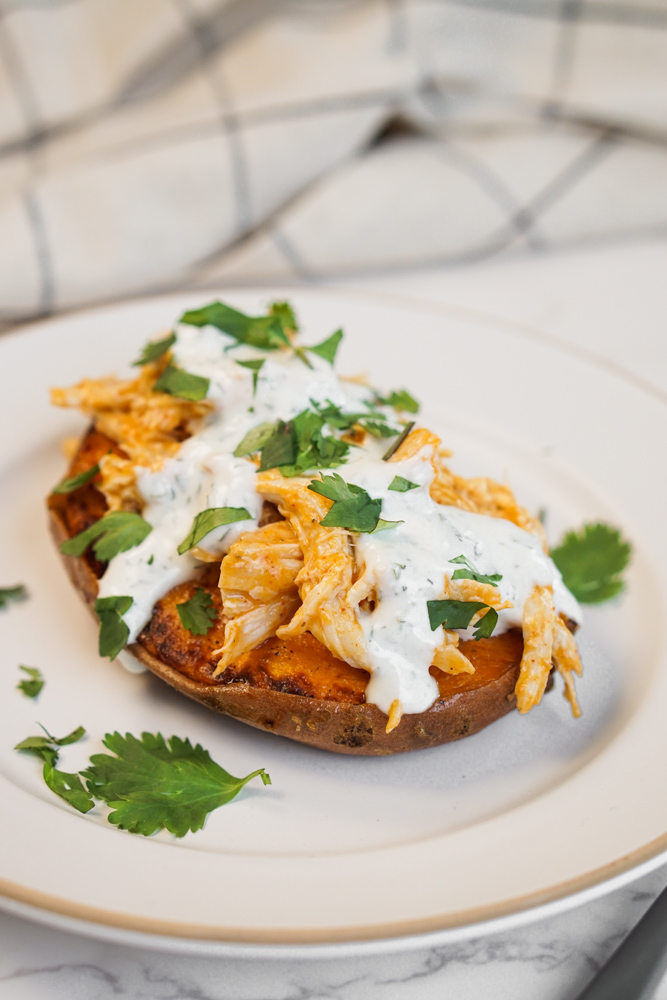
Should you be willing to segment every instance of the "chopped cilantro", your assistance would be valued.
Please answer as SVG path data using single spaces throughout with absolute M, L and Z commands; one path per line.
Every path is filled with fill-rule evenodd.
M 26 752 L 38 757 L 44 762 L 43 775 L 46 784 L 56 794 L 82 813 L 87 813 L 95 804 L 92 797 L 83 786 L 79 774 L 66 772 L 56 769 L 60 747 L 77 742 L 85 735 L 84 727 L 79 727 L 70 734 L 60 739 L 53 737 L 45 730 L 46 736 L 29 737 L 15 746 L 15 750 Z
M 307 348 L 310 352 L 315 354 L 322 358 L 333 366 L 338 348 L 343 337 L 343 333 L 342 329 L 338 329 L 329 337 L 319 344 Z
M 274 425 L 272 432 L 261 449 L 261 461 L 258 471 L 264 471 L 276 467 L 294 464 L 297 455 L 295 438 L 292 423 L 286 423 L 280 420 Z
M 256 452 L 261 450 L 273 434 L 277 426 L 277 422 L 265 422 L 253 428 L 246 434 L 233 453 L 235 457 L 242 457 Z
M 205 398 L 208 392 L 210 384 L 210 379 L 189 373 L 169 362 L 153 387 L 153 391 L 159 391 L 191 401 L 199 401 Z
M 95 603 L 95 611 L 100 622 L 99 643 L 98 642 L 99 655 L 113 660 L 126 645 L 129 635 L 129 629 L 122 617 L 129 609 L 133 602 L 133 598 L 129 596 L 110 596 L 105 598 L 98 598 Z
M 427 607 L 430 625 L 433 631 L 442 625 L 447 629 L 466 629 L 475 615 L 486 608 L 486 614 L 477 622 L 473 633 L 475 640 L 490 637 L 498 620 L 498 612 L 483 602 L 467 602 L 451 600 L 438 600 L 434 601 L 427 601 Z
M 206 635 L 216 621 L 218 617 L 211 595 L 202 587 L 197 587 L 195 594 L 187 601 L 176 606 L 179 617 L 183 627 L 193 635 Z
M 177 837 L 183 837 L 189 831 L 195 832 L 202 828 L 208 813 L 232 800 L 246 783 L 258 775 L 266 786 L 271 779 L 262 767 L 243 778 L 235 778 L 218 765 L 199 744 L 193 747 L 190 741 L 173 736 L 167 742 L 161 734 L 143 733 L 140 739 L 116 732 L 105 736 L 104 745 L 114 754 L 93 754 L 90 759 L 90 766 L 82 772 L 91 795 L 108 803 L 112 810 L 108 818 L 109 822 L 129 832 L 149 836 L 165 828 Z
M 296 316 L 292 307 L 285 301 L 277 301 L 272 303 L 269 309 L 269 314 L 277 319 L 281 324 L 284 330 L 298 332 L 299 326 Z
M 401 492 L 407 492 L 414 489 L 419 488 L 419 484 L 414 483 L 400 476 L 395 476 L 389 486 L 388 489 L 392 491 Z
M 16 585 L 16 586 L 4 588 L 0 588 L 0 609 L 4 608 L 11 602 L 20 602 L 26 600 L 28 596 L 27 588 L 23 585 Z
M 405 523 L 404 520 L 395 520 L 397 521 L 386 520 L 380 517 L 374 530 L 374 533 L 382 531 L 391 529 L 401 524 Z
M 152 526 L 137 513 L 126 511 L 114 511 L 107 514 L 79 534 L 61 544 L 60 551 L 65 555 L 81 557 L 91 543 L 96 557 L 102 561 L 108 561 L 121 552 L 126 551 L 140 544 L 151 533 Z
M 568 531 L 558 546 L 550 552 L 551 557 L 561 573 L 566 586 L 580 602 L 593 604 L 606 601 L 618 595 L 623 590 L 624 582 L 621 575 L 628 565 L 631 554 L 631 544 L 622 537 L 618 529 L 606 523 L 598 522 L 583 525 L 579 532 Z
M 133 364 L 135 366 L 143 366 L 159 359 L 172 347 L 176 340 L 176 334 L 172 331 L 167 337 L 158 341 L 149 342 L 144 347 L 140 356 Z
M 195 516 L 190 532 L 178 547 L 178 553 L 182 555 L 198 544 L 203 538 L 216 528 L 242 520 L 251 519 L 250 513 L 244 508 L 222 507 L 218 508 L 208 508 Z
M 382 504 L 381 500 L 371 498 L 366 490 L 354 484 L 346 483 L 339 474 L 335 473 L 329 476 L 323 476 L 321 480 L 314 480 L 309 484 L 308 489 L 333 501 L 332 506 L 320 523 L 323 526 L 340 526 L 351 531 L 367 533 L 375 531 L 379 523 Z
M 184 313 L 179 322 L 190 325 L 199 326 L 212 325 L 239 342 L 265 350 L 274 350 L 290 346 L 290 341 L 285 329 L 296 329 L 290 324 L 296 322 L 292 310 L 284 304 L 276 303 L 272 308 L 276 310 L 263 317 L 252 317 L 218 301 L 201 308 Z
M 253 373 L 253 396 L 256 392 L 259 373 L 264 363 L 265 359 L 253 359 L 251 360 L 243 361 L 237 360 L 237 364 L 251 370 Z
M 497 583 L 503 578 L 501 574 L 484 575 L 478 572 L 463 554 L 449 560 L 452 563 L 462 564 L 462 568 L 456 570 L 452 575 L 452 579 L 469 579 L 484 584 L 488 584 L 497 587 Z
M 25 696 L 34 699 L 39 695 L 44 686 L 45 682 L 40 670 L 37 668 L 19 665 L 19 670 L 27 674 L 29 679 L 21 680 L 17 685 L 17 689 L 21 691 Z
M 415 414 L 419 412 L 420 404 L 406 390 L 401 390 L 397 391 L 392 391 L 386 398 L 376 394 L 375 402 L 379 405 L 384 405 L 391 406 L 398 410 L 406 411 Z
M 388 461 L 396 452 L 400 447 L 414 427 L 414 420 L 406 424 L 402 432 L 392 444 L 382 457 L 382 461 Z
M 89 482 L 92 478 L 100 472 L 99 462 L 90 468 L 72 477 L 64 478 L 52 491 L 55 495 L 68 494 L 78 489 Z

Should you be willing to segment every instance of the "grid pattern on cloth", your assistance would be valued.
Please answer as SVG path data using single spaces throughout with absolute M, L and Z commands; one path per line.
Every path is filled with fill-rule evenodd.
M 502 253 L 533 252 L 590 241 L 627 239 L 667 230 L 667 0 L 0 0 L 0 322 L 6 324 L 113 297 L 201 284 L 337 278 L 467 262 Z

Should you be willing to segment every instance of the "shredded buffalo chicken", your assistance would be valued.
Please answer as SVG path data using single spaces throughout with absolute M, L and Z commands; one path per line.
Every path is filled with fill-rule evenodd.
M 307 488 L 312 478 L 284 478 L 277 469 L 257 474 L 257 493 L 276 506 L 284 519 L 239 536 L 221 562 L 219 583 L 225 621 L 224 645 L 215 652 L 219 657 L 217 674 L 232 666 L 239 657 L 272 636 L 291 637 L 309 631 L 338 658 L 355 667 L 370 671 L 368 652 L 355 609 L 373 598 L 373 584 L 356 564 L 352 534 L 344 528 L 320 525 L 332 502 Z M 207 401 L 190 402 L 152 389 L 168 359 L 168 354 L 158 362 L 145 365 L 135 379 L 84 380 L 72 388 L 52 390 L 53 404 L 78 408 L 92 419 L 96 428 L 117 443 L 124 455 L 110 454 L 101 459 L 101 488 L 110 510 L 141 510 L 142 500 L 136 486 L 136 466 L 157 469 L 177 451 L 182 441 L 199 429 L 213 405 Z M 523 609 L 523 652 L 516 692 L 518 710 L 524 714 L 541 701 L 553 665 L 564 680 L 564 693 L 575 716 L 580 715 L 572 675 L 582 673 L 575 639 L 565 623 L 555 612 L 551 587 L 534 587 Z M 466 479 L 451 473 L 439 438 L 426 429 L 413 430 L 389 460 L 406 460 L 427 447 L 435 473 L 430 493 L 436 502 L 489 516 L 503 518 L 538 536 L 547 551 L 542 524 L 517 502 L 509 487 L 484 477 Z M 481 602 L 497 610 L 512 606 L 500 599 L 497 588 L 471 580 L 444 580 L 443 598 Z M 435 651 L 433 666 L 449 674 L 474 673 L 474 665 L 458 650 L 459 635 L 446 629 L 444 643 Z M 390 708 L 387 731 L 399 725 L 402 709 L 398 700 Z

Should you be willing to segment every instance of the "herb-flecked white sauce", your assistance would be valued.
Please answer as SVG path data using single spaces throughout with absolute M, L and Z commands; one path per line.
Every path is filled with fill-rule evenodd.
M 426 711 L 438 695 L 438 686 L 429 671 L 434 652 L 444 639 L 442 627 L 431 631 L 426 603 L 443 597 L 444 580 L 459 567 L 450 560 L 464 554 L 481 574 L 502 574 L 497 589 L 515 607 L 500 612 L 494 635 L 522 623 L 523 605 L 535 585 L 552 585 L 556 610 L 579 622 L 581 617 L 577 602 L 565 587 L 553 561 L 544 553 L 538 538 L 508 521 L 437 504 L 428 494 L 433 474 L 430 446 L 402 462 L 383 462 L 380 457 L 389 443 L 366 436 L 365 447 L 351 450 L 347 462 L 334 471 L 382 501 L 382 519 L 403 522 L 388 530 L 354 535 L 357 560 L 372 577 L 377 597 L 374 611 L 356 610 L 367 643 L 372 671 L 365 698 L 386 713 L 397 698 L 406 714 Z M 145 502 L 143 516 L 153 529 L 140 545 L 113 558 L 100 582 L 99 596 L 130 595 L 134 602 L 124 617 L 132 643 L 150 618 L 154 604 L 177 584 L 189 580 L 200 563 L 190 552 L 180 556 L 176 550 L 190 530 L 196 514 L 211 507 L 244 507 L 251 518 L 217 528 L 197 544 L 205 552 L 221 557 L 242 532 L 255 528 L 263 505 L 255 490 L 256 466 L 246 458 L 235 458 L 233 452 L 248 431 L 263 422 L 289 419 L 309 406 L 311 400 L 355 411 L 372 396 L 368 388 L 339 380 L 329 363 L 310 353 L 310 369 L 293 352 L 265 352 L 241 344 L 212 327 L 178 326 L 173 352 L 175 363 L 188 372 L 210 379 L 208 396 L 215 406 L 201 430 L 183 443 L 175 457 L 167 460 L 158 472 L 137 468 L 138 489 Z M 396 475 L 419 485 L 403 494 L 387 488 Z M 254 392 L 253 373 L 236 362 L 264 358 Z M 471 629 L 460 632 L 463 639 L 472 635 Z

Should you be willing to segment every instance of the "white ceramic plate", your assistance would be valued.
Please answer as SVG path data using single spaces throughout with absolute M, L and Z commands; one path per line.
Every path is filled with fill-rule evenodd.
M 351 951 L 460 936 L 526 919 L 531 911 L 560 908 L 659 862 L 667 846 L 667 794 L 660 774 L 667 755 L 667 675 L 664 646 L 666 535 L 664 527 L 666 416 L 664 401 L 569 349 L 439 308 L 344 291 L 297 291 L 293 295 L 308 340 L 315 343 L 341 324 L 347 333 L 338 361 L 342 372 L 368 372 L 382 388 L 407 387 L 424 402 L 423 418 L 455 451 L 454 468 L 507 479 L 527 506 L 546 509 L 549 533 L 555 541 L 566 527 L 602 517 L 620 525 L 636 547 L 628 593 L 617 605 L 589 610 L 580 637 L 586 674 L 579 688 L 584 717 L 575 722 L 557 689 L 526 718 L 513 713 L 477 735 L 455 744 L 392 758 L 338 757 L 251 729 L 191 703 L 148 674 L 132 675 L 96 655 L 96 626 L 69 584 L 45 529 L 44 498 L 65 469 L 59 441 L 86 426 L 83 417 L 48 407 L 48 387 L 114 371 L 123 373 L 143 342 L 168 327 L 181 311 L 209 299 L 206 293 L 131 303 L 46 322 L 0 339 L 1 586 L 25 582 L 32 598 L 1 614 L 0 684 L 0 888 L 6 908 L 98 935 L 189 950 L 285 952 L 306 945 Z M 210 815 L 203 831 L 178 842 L 166 834 L 147 839 L 111 828 L 100 807 L 82 817 L 54 796 L 42 782 L 38 761 L 12 751 L 14 743 L 37 731 L 37 720 L 58 736 L 83 723 L 90 737 L 62 753 L 64 770 L 81 768 L 107 731 L 159 731 L 200 741 L 225 768 L 238 775 L 265 765 L 274 781 L 269 789 L 253 783 L 234 802 Z M 16 692 L 18 663 L 40 666 L 48 681 L 36 704 Z M 256 310 L 285 290 L 224 293 L 238 307 Z

